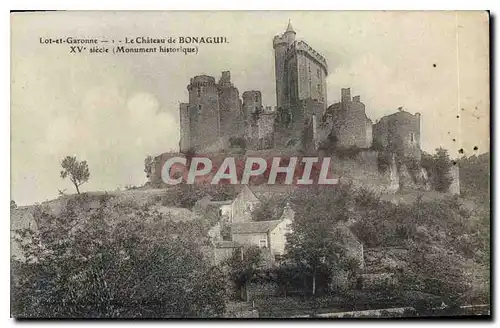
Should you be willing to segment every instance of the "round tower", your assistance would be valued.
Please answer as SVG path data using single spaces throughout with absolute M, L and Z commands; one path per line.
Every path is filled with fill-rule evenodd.
M 219 107 L 217 84 L 214 77 L 203 75 L 191 78 L 190 83 L 187 87 L 189 94 L 189 110 L 190 122 L 191 140 L 190 145 L 197 150 L 201 151 L 211 145 L 218 140 L 220 128 Z
M 284 107 L 285 101 L 285 60 L 286 52 L 288 44 L 284 36 L 276 35 L 273 40 L 273 46 L 275 54 L 275 69 L 276 91 L 276 104 L 279 109 Z

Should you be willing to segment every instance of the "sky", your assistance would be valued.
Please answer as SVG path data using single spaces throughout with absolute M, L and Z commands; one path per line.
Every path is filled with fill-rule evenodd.
M 242 94 L 246 90 L 261 90 L 264 104 L 275 107 L 274 57 L 272 45 L 273 36 L 283 32 L 290 20 L 300 40 L 304 40 L 327 59 L 329 70 L 327 80 L 328 104 L 340 100 L 340 88 L 351 87 L 351 95 L 360 95 L 368 116 L 374 121 L 397 110 L 401 106 L 410 113 L 422 113 L 421 142 L 422 149 L 432 153 L 438 146 L 448 149 L 452 157 L 476 154 L 489 151 L 489 22 L 486 12 L 375 12 L 287 11 L 245 12 L 91 12 L 16 13 L 11 15 L 11 198 L 21 206 L 58 197 L 58 190 L 74 193 L 71 182 L 59 178 L 60 162 L 67 154 L 88 161 L 91 177 L 81 190 L 113 190 L 130 185 L 142 185 L 146 180 L 144 170 L 144 157 L 178 149 L 179 137 L 179 103 L 188 101 L 187 85 L 192 76 L 206 74 L 219 78 L 222 71 L 230 70 L 232 81 Z M 135 37 L 226 36 L 229 44 L 201 44 L 198 54 L 69 54 L 69 46 L 40 44 L 39 38 L 94 38 L 118 39 Z

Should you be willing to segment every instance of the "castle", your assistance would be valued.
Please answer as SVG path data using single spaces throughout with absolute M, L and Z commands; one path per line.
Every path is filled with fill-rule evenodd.
M 275 60 L 276 107 L 263 106 L 261 91 L 257 90 L 250 90 L 243 92 L 241 100 L 237 88 L 231 81 L 230 71 L 224 71 L 217 83 L 214 77 L 203 75 L 192 77 L 187 88 L 189 95 L 189 103 L 180 103 L 180 151 L 217 152 L 238 145 L 248 149 L 284 149 L 317 150 L 325 144 L 338 148 L 358 147 L 362 149 L 383 148 L 402 156 L 410 156 L 420 160 L 420 113 L 412 114 L 402 110 L 382 118 L 374 124 L 367 116 L 365 107 L 359 95 L 352 97 L 350 88 L 342 88 L 341 93 L 341 101 L 328 106 L 326 78 L 328 74 L 328 67 L 326 59 L 304 41 L 296 40 L 296 33 L 289 21 L 285 32 L 272 38 Z

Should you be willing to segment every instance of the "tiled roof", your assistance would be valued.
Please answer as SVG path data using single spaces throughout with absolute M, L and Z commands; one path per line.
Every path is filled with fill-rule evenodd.
M 288 25 L 285 32 L 292 32 L 296 33 L 295 32 L 291 24 L 291 21 L 289 21 Z
M 270 231 L 276 227 L 281 221 L 279 220 L 274 220 L 272 221 L 258 221 L 239 223 L 233 223 L 231 226 L 231 234 L 243 234 L 262 233 L 266 233 Z
M 283 196 L 287 194 L 292 193 L 295 187 L 296 186 L 288 185 L 249 185 L 249 188 L 256 197 L 260 200 L 267 198 L 269 198 L 275 195 Z
M 220 241 L 215 244 L 216 248 L 237 248 L 242 246 L 233 241 Z

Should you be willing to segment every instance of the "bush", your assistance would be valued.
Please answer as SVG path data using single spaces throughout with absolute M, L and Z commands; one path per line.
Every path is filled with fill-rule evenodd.
M 449 173 L 450 169 L 453 164 L 449 157 L 447 150 L 441 148 L 436 149 L 436 153 L 432 155 L 425 153 L 422 154 L 421 163 L 422 167 L 428 172 L 431 184 L 436 191 L 444 192 L 448 191 L 452 181 L 452 179 Z
M 388 151 L 382 150 L 378 152 L 378 162 L 377 160 L 378 165 L 378 169 L 380 173 L 385 173 L 390 167 L 393 153 L 392 153 Z
M 351 160 L 355 159 L 358 155 L 363 149 L 356 146 L 352 146 L 347 148 L 343 147 L 338 147 L 334 149 L 333 153 L 339 157 L 341 159 L 351 159 Z
M 22 248 L 25 260 L 12 258 L 11 312 L 15 318 L 137 318 L 204 317 L 220 316 L 224 311 L 224 281 L 221 271 L 206 264 L 197 236 L 205 235 L 197 222 L 173 222 L 169 220 L 152 220 L 139 209 L 125 220 L 113 222 L 109 214 L 121 212 L 102 198 L 101 208 L 82 210 L 84 197 L 79 197 L 70 203 L 56 216 L 40 207 L 37 215 L 40 223 L 37 230 L 23 229 L 15 232 L 18 238 L 23 241 Z

